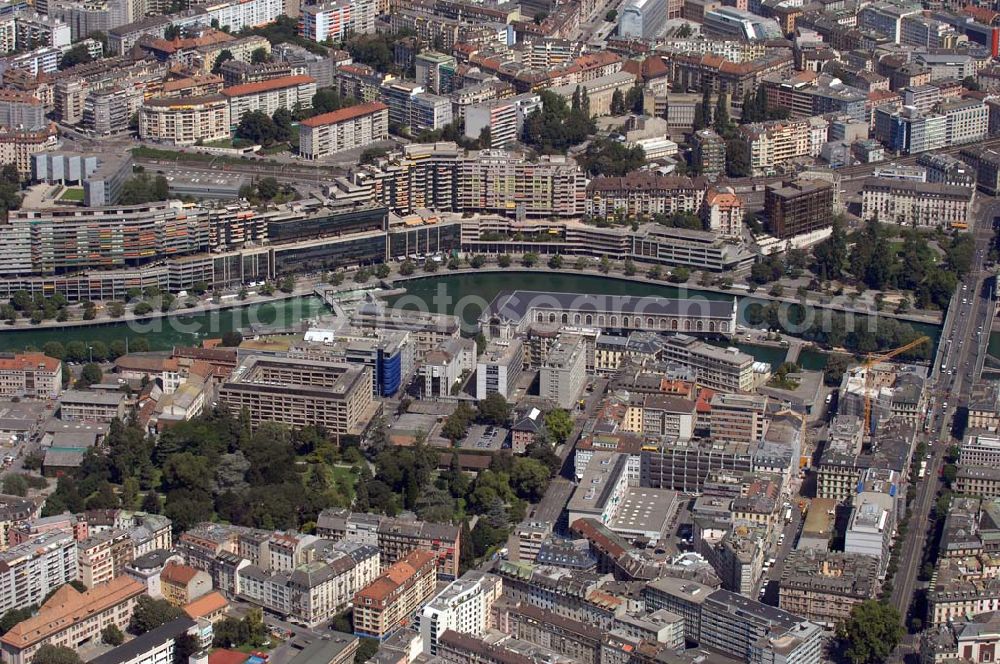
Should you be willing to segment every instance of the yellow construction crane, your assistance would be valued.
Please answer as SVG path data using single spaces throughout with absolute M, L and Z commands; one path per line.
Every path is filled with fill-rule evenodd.
M 873 387 L 872 368 L 877 363 L 889 360 L 899 355 L 922 345 L 931 339 L 927 336 L 922 336 L 904 345 L 883 353 L 869 353 L 861 366 L 865 372 L 864 385 L 864 434 L 868 436 L 871 432 L 870 428 L 871 414 L 871 396 Z

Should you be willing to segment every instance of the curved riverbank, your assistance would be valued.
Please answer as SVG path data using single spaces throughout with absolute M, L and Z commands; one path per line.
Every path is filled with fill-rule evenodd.
M 803 302 L 798 298 L 786 296 L 773 296 L 759 289 L 751 293 L 745 289 L 686 283 L 677 284 L 649 278 L 642 274 L 629 276 L 613 273 L 605 274 L 595 270 L 578 270 L 574 268 L 563 268 L 556 270 L 542 266 L 530 268 L 519 265 L 503 268 L 490 265 L 477 268 L 465 267 L 453 270 L 444 268 L 434 273 L 420 272 L 405 276 L 396 274 L 384 280 L 386 284 L 395 285 L 399 282 L 406 282 L 429 278 L 438 278 L 450 275 L 469 275 L 495 273 L 511 274 L 530 273 L 552 275 L 573 275 L 622 281 L 674 290 L 678 294 L 664 297 L 690 297 L 705 296 L 710 299 L 747 298 L 762 302 L 777 302 L 785 304 L 803 304 L 842 313 L 871 317 L 893 318 L 910 324 L 941 326 L 944 313 L 924 311 L 897 313 L 853 305 L 848 302 L 832 302 L 808 298 Z M 539 284 L 529 290 L 558 291 L 558 289 Z M 620 294 L 633 294 L 628 291 Z
M 511 268 L 507 270 L 492 267 L 480 269 L 447 270 L 388 278 L 383 283 L 390 287 L 406 287 L 407 293 L 388 297 L 390 304 L 413 303 L 425 310 L 459 315 L 471 330 L 483 309 L 500 292 L 506 290 L 538 290 L 616 295 L 704 298 L 716 300 L 739 299 L 741 311 L 755 304 L 765 305 L 774 298 L 713 288 L 691 287 L 651 280 L 640 276 L 608 275 L 592 271 Z M 175 345 L 199 344 L 205 338 L 218 337 L 228 331 L 247 328 L 251 325 L 292 325 L 323 313 L 324 307 L 319 297 L 300 295 L 304 292 L 301 286 L 298 293 L 256 302 L 221 303 L 200 311 L 191 309 L 135 320 L 105 320 L 97 324 L 42 329 L 34 326 L 15 330 L 8 328 L 0 336 L 0 350 L 20 350 L 29 345 L 40 349 L 47 341 L 109 342 L 144 337 L 152 350 L 166 350 Z M 759 360 L 774 363 L 784 357 L 783 349 L 743 343 L 738 339 L 733 342 Z M 800 363 L 807 368 L 822 368 L 827 353 L 804 349 Z M 941 329 L 933 323 L 906 321 L 921 333 L 937 339 Z M 348 280 L 335 290 L 357 290 L 360 285 Z M 869 318 L 871 314 L 853 311 L 857 318 Z M 780 298 L 784 303 L 797 304 L 794 299 Z

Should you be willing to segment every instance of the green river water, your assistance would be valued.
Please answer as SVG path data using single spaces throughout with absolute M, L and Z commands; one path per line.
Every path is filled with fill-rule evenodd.
M 390 299 L 390 303 L 406 307 L 416 306 L 437 313 L 458 314 L 470 328 L 478 319 L 483 307 L 503 290 L 533 290 L 620 295 L 652 295 L 674 298 L 681 297 L 732 300 L 730 295 L 666 285 L 638 283 L 619 278 L 588 275 L 510 271 L 463 274 L 443 274 L 424 277 L 404 282 L 408 293 Z M 105 343 L 118 340 L 146 338 L 152 350 L 166 350 L 175 345 L 194 345 L 206 338 L 218 337 L 228 331 L 247 327 L 252 323 L 268 325 L 291 325 L 324 312 L 322 301 L 315 297 L 303 297 L 262 304 L 258 304 L 195 315 L 180 315 L 139 323 L 116 323 L 79 327 L 9 331 L 0 330 L 0 351 L 21 350 L 30 345 L 40 349 L 47 341 L 101 341 Z M 785 349 L 734 343 L 758 360 L 777 365 L 784 359 Z M 807 350 L 800 357 L 800 364 L 807 369 L 821 369 L 827 360 L 824 353 Z M 936 341 L 940 331 L 938 326 L 913 324 L 914 328 L 930 336 Z

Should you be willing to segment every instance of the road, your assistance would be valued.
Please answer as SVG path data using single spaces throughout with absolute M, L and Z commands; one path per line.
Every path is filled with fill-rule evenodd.
M 948 446 L 952 443 L 952 423 L 956 408 L 965 403 L 975 375 L 979 353 L 985 352 L 984 345 L 990 331 L 983 328 L 991 313 L 992 301 L 984 287 L 984 281 L 988 275 L 983 269 L 988 245 L 993 234 L 992 225 L 994 217 L 1000 214 L 1000 201 L 988 199 L 979 205 L 973 230 L 976 247 L 972 268 L 958 286 L 949 306 L 936 358 L 932 367 L 928 421 L 930 457 L 925 480 L 916 480 L 916 495 L 893 586 L 892 603 L 900 612 L 905 622 L 916 591 L 917 578 L 930 529 L 930 513 L 941 485 L 940 472 Z M 916 647 L 914 638 L 908 637 L 902 641 L 898 655 L 905 655 Z
M 559 475 L 553 479 L 541 500 L 530 513 L 528 521 L 541 521 L 556 526 L 576 484 L 570 480 L 573 476 L 572 452 L 587 420 L 593 417 L 600 403 L 609 382 L 608 378 L 596 378 L 593 384 L 593 389 L 587 396 L 583 410 L 577 410 L 574 414 L 574 427 L 566 442 L 559 451 L 562 466 Z

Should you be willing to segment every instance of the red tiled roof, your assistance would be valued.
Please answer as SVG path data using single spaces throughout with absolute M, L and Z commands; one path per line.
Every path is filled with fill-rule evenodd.
M 316 116 L 302 121 L 299 125 L 313 128 L 333 124 L 382 111 L 388 109 L 387 105 L 381 102 L 376 101 L 368 103 L 359 104 Z
M 195 619 L 210 615 L 215 612 L 224 609 L 228 606 L 228 602 L 222 594 L 217 591 L 213 591 L 191 602 L 184 607 L 185 613 L 193 619 Z
M 198 570 L 192 567 L 171 562 L 166 565 L 162 570 L 160 574 L 161 582 L 166 582 L 178 585 L 186 585 L 197 575 Z
M 229 87 L 222 90 L 222 94 L 228 97 L 233 97 L 259 93 L 273 90 L 277 90 L 310 83 L 316 83 L 313 77 L 305 75 L 297 75 L 279 78 Z
M 242 664 L 249 659 L 249 655 L 245 653 L 220 648 L 215 650 L 208 655 L 208 664 Z
M 16 649 L 23 649 L 57 634 L 72 625 L 97 615 L 145 592 L 145 585 L 127 576 L 120 576 L 109 582 L 98 585 L 82 594 L 67 584 L 59 589 L 48 601 L 43 604 L 37 615 L 19 623 L 2 636 L 2 642 Z
M 59 365 L 59 360 L 47 356 L 42 353 L 36 352 L 27 352 L 29 353 L 16 354 L 12 357 L 0 357 L 0 370 L 13 371 L 22 371 L 34 369 L 41 367 L 48 371 L 54 371 Z

